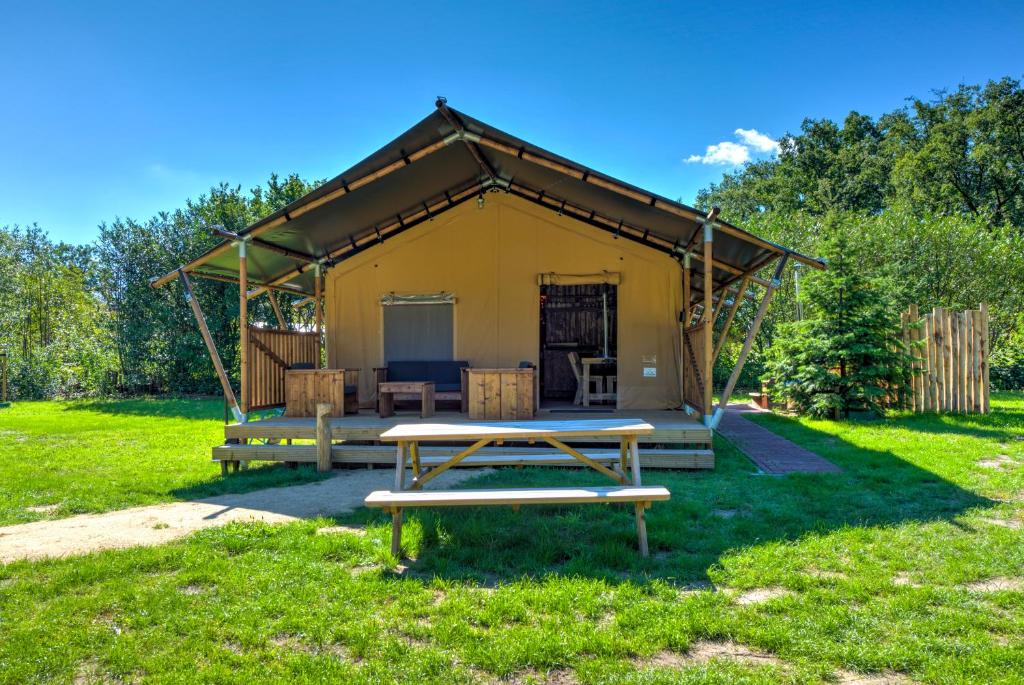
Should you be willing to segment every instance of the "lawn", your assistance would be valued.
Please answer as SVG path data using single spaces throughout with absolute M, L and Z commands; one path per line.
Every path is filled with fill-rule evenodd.
M 757 420 L 842 466 L 843 474 L 764 476 L 725 442 L 716 441 L 717 469 L 708 473 L 645 471 L 645 483 L 668 485 L 674 496 L 649 510 L 650 559 L 637 557 L 631 510 L 612 506 L 453 510 L 409 513 L 403 539 L 407 557 L 398 567 L 388 554 L 388 517 L 365 509 L 343 517 L 278 526 L 232 524 L 161 547 L 102 553 L 70 560 L 14 563 L 0 569 L 0 682 L 226 682 L 464 683 L 475 682 L 636 683 L 832 682 L 859 674 L 932 683 L 1023 682 L 1024 663 L 1024 396 L 999 395 L 987 417 L 904 416 L 882 421 L 841 423 L 762 416 Z M 529 469 L 483 475 L 466 487 L 602 482 L 587 473 Z M 26 449 L 39 454 L 53 448 L 47 437 L 25 435 Z M 197 429 L 189 438 L 204 457 L 211 440 Z M 136 442 L 135 458 L 155 462 L 168 459 L 166 450 L 154 457 Z
M 270 466 L 256 468 L 229 479 L 221 479 L 218 464 L 211 462 L 210 447 L 223 442 L 223 400 L 137 400 L 58 402 L 17 402 L 0 411 L 0 525 L 198 497 L 291 483 L 316 477 L 309 469 L 293 470 Z

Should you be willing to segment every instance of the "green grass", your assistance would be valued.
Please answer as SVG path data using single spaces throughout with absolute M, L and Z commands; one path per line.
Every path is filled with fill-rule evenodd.
M 881 421 L 841 423 L 758 416 L 757 420 L 841 465 L 843 474 L 764 476 L 725 442 L 716 442 L 717 470 L 707 473 L 645 471 L 645 483 L 668 485 L 674 496 L 649 510 L 650 559 L 637 557 L 631 510 L 618 507 L 555 507 L 407 512 L 405 553 L 416 560 L 396 569 L 388 552 L 388 517 L 365 510 L 339 518 L 279 526 L 232 524 L 162 547 L 102 553 L 69 560 L 16 563 L 0 568 L 0 682 L 134 681 L 415 683 L 508 682 L 650 683 L 819 682 L 833 680 L 840 669 L 865 673 L 899 673 L 920 682 L 1020 683 L 1024 675 L 1024 538 L 1024 396 L 997 396 L 993 415 L 982 417 L 905 416 Z M 475 480 L 466 487 L 600 483 L 601 479 L 577 470 L 504 470 Z M 699 641 L 735 642 L 779 661 L 687 661 L 685 652 Z M 765 602 L 743 604 L 736 599 L 757 588 L 775 591 Z M 318 527 L 339 524 L 365 527 L 364 532 L 317 534 Z M 971 585 L 994 578 L 1010 579 L 1002 590 Z
M 211 462 L 210 447 L 223 442 L 223 402 L 219 400 L 124 400 L 120 401 L 58 402 L 17 402 L 0 411 L 0 525 L 124 508 L 139 505 L 242 491 L 317 478 L 310 469 L 291 470 L 273 465 L 255 468 L 228 479 L 221 479 L 218 464 Z

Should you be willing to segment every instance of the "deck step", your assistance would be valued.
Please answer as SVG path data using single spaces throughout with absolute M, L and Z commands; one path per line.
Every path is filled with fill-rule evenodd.
M 662 501 L 670 499 L 670 492 L 662 486 L 621 486 L 615 487 L 537 488 L 509 489 L 398 491 L 374 491 L 365 498 L 364 503 L 367 507 L 388 508 L 451 506 L 512 505 L 644 502 Z
M 460 462 L 459 466 L 582 466 L 580 462 L 559 450 L 548 448 L 484 447 Z M 232 445 L 215 446 L 212 451 L 213 461 L 271 461 L 316 463 L 316 445 Z M 714 455 L 711 449 L 678 450 L 655 448 L 640 448 L 641 468 L 668 468 L 701 469 L 714 467 Z M 391 466 L 395 463 L 395 447 L 388 445 L 332 445 L 332 464 L 371 464 Z M 456 447 L 420 447 L 420 457 L 423 465 L 430 466 L 440 463 L 460 450 Z M 619 451 L 615 449 L 584 449 L 583 454 L 605 465 L 619 461 Z
M 316 439 L 315 420 L 310 418 L 278 417 L 238 424 L 229 424 L 224 427 L 226 439 Z M 638 417 L 656 426 L 653 433 L 638 437 L 639 444 L 665 444 L 710 445 L 712 437 L 711 429 L 683 417 L 676 417 L 670 420 L 656 418 L 647 419 L 642 415 Z M 403 422 L 420 422 L 419 417 L 404 415 L 382 419 L 370 414 L 331 419 L 333 440 L 343 441 L 377 441 L 383 432 Z M 565 441 L 572 444 L 602 442 L 609 442 L 597 437 L 581 437 Z M 443 416 L 438 414 L 437 421 L 467 422 L 465 415 Z

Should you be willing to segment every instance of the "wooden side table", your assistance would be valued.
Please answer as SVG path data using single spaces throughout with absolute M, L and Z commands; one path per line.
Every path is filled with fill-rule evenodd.
M 398 381 L 378 383 L 378 389 L 379 417 L 384 418 L 394 416 L 394 401 L 395 395 L 419 394 L 421 398 L 421 418 L 433 417 L 435 410 L 435 385 L 433 381 Z

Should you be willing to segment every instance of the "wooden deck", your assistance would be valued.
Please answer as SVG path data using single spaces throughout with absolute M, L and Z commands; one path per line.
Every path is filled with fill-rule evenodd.
M 654 426 L 654 432 L 639 437 L 642 468 L 714 469 L 711 430 L 682 411 L 621 411 L 596 413 L 543 411 L 537 413 L 537 420 L 549 421 L 623 418 L 640 419 Z M 316 439 L 316 422 L 314 418 L 277 417 L 241 424 L 225 425 L 225 438 L 232 443 L 213 447 L 213 460 L 226 462 L 251 461 L 317 462 L 314 444 L 286 444 L 290 441 L 311 441 Z M 332 437 L 331 461 L 335 465 L 394 465 L 395 444 L 379 442 L 381 434 L 399 424 L 436 423 L 470 424 L 480 423 L 459 412 L 439 412 L 433 417 L 423 420 L 415 412 L 403 412 L 385 419 L 365 410 L 359 414 L 330 418 Z M 499 446 L 485 448 L 465 462 L 464 466 L 541 465 L 575 466 L 570 458 L 549 447 L 507 439 Z M 618 459 L 618 445 L 591 438 L 565 440 L 598 461 L 607 462 Z M 441 459 L 459 447 L 438 445 L 421 449 L 424 460 Z

